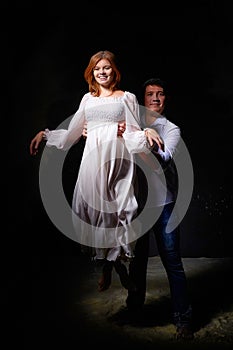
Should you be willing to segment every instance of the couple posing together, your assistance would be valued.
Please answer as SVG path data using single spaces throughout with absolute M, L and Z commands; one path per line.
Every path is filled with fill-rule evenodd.
M 115 268 L 120 277 L 122 284 L 128 291 L 126 303 L 129 310 L 136 311 L 141 309 L 145 303 L 147 266 L 152 242 L 156 242 L 159 254 L 168 278 L 171 297 L 173 322 L 176 327 L 177 338 L 192 339 L 192 310 L 187 291 L 187 283 L 180 252 L 180 244 L 179 219 L 175 212 L 178 189 L 178 177 L 175 160 L 181 138 L 180 128 L 165 117 L 165 110 L 168 94 L 166 85 L 162 80 L 155 78 L 145 81 L 142 91 L 142 104 L 140 105 L 135 94 L 120 89 L 121 74 L 116 63 L 115 55 L 108 50 L 96 52 L 91 58 L 84 72 L 84 77 L 90 90 L 83 96 L 77 111 L 72 117 L 67 128 L 59 128 L 55 130 L 46 129 L 37 133 L 30 143 L 30 155 L 37 155 L 41 142 L 45 141 L 48 148 L 54 146 L 59 149 L 68 150 L 84 136 L 86 140 L 72 201 L 72 222 L 80 244 L 84 247 L 90 247 L 95 253 L 95 259 L 102 262 L 102 274 L 99 280 L 99 292 L 110 288 L 112 268 Z M 129 272 L 123 263 L 129 260 Z

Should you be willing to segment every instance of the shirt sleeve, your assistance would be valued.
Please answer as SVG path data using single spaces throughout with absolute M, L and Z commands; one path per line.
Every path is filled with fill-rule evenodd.
M 73 145 L 78 142 L 82 134 L 85 121 L 85 110 L 84 108 L 89 94 L 85 94 L 82 99 L 80 103 L 79 107 L 75 114 L 71 116 L 65 120 L 59 125 L 57 129 L 53 130 L 45 129 L 45 136 L 47 141 L 46 145 L 50 147 L 53 146 L 57 147 L 58 149 L 67 150 Z M 63 126 L 67 125 L 68 121 L 68 127 L 66 128 Z
M 178 126 L 174 125 L 163 135 L 163 138 L 165 146 L 164 151 L 162 151 L 158 148 L 157 144 L 155 144 L 151 151 L 154 154 L 158 161 L 160 165 L 160 167 L 155 170 L 158 173 L 164 172 L 171 165 L 174 160 L 174 159 L 179 153 L 179 147 L 181 136 L 180 128 Z
M 180 141 L 181 135 L 180 129 L 178 126 L 174 125 L 175 126 L 172 126 L 163 138 L 164 138 L 165 147 L 164 152 L 159 149 L 157 151 L 157 155 L 158 153 L 163 162 L 167 162 L 174 158 L 178 151 L 178 146 Z

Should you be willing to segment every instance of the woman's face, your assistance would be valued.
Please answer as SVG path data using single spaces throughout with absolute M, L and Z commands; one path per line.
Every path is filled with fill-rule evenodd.
M 112 67 L 110 63 L 107 59 L 101 59 L 96 65 L 93 70 L 93 74 L 95 79 L 98 84 L 104 87 L 108 87 L 112 81 L 113 79 L 113 71 Z

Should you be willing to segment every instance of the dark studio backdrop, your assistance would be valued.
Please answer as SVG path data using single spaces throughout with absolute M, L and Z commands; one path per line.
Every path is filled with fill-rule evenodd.
M 78 15 L 75 11 L 58 9 L 45 11 L 39 8 L 26 8 L 22 7 L 2 8 L 2 16 L 3 55 L 6 61 L 3 67 L 3 76 L 6 80 L 3 105 L 4 114 L 2 118 L 6 123 L 6 127 L 2 131 L 7 139 L 7 162 L 6 180 L 3 185 L 7 190 L 7 233 L 4 238 L 4 259 L 6 277 L 13 287 L 17 284 L 21 289 L 20 300 L 24 302 L 30 295 L 30 287 L 26 292 L 20 282 L 26 275 L 30 280 L 43 273 L 49 274 L 53 268 L 59 268 L 64 262 L 66 256 L 80 256 L 79 244 L 69 239 L 56 229 L 47 216 L 40 198 L 38 176 L 40 156 L 34 158 L 29 155 L 29 143 L 37 132 L 47 127 L 52 129 L 77 110 L 82 94 L 88 90 L 84 81 L 83 73 L 91 55 L 100 50 L 107 49 L 114 52 L 118 57 L 122 73 L 122 89 L 137 93 L 143 81 L 151 77 L 161 77 L 169 82 L 172 96 L 169 109 L 169 119 L 180 126 L 193 163 L 194 175 L 194 188 L 193 195 L 189 208 L 181 226 L 182 234 L 181 238 L 182 256 L 187 257 L 223 257 L 232 256 L 232 197 L 231 184 L 232 138 L 230 125 L 233 112 L 233 89 L 231 13 L 227 2 L 221 2 L 220 8 L 215 1 L 190 2 L 185 6 L 171 4 L 169 12 L 165 5 L 153 12 L 146 9 L 138 14 L 123 14 L 120 10 L 108 11 L 106 17 L 99 7 L 92 10 L 97 14 L 91 17 L 84 13 Z M 65 164 L 64 185 L 69 197 L 71 195 L 83 146 L 81 141 L 70 153 Z M 86 270 L 83 264 L 79 271 Z M 48 277 L 48 284 L 53 283 Z

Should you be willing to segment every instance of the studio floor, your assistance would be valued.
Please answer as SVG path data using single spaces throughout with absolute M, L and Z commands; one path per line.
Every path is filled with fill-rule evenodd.
M 84 345 L 99 348 L 152 349 L 177 348 L 182 349 L 219 348 L 233 349 L 233 288 L 232 284 L 233 258 L 183 258 L 184 265 L 188 279 L 189 291 L 193 307 L 195 339 L 188 342 L 175 340 L 175 328 L 171 321 L 169 289 L 164 269 L 158 256 L 149 258 L 148 275 L 148 284 L 145 307 L 139 318 L 134 318 L 128 312 L 125 302 L 127 292 L 121 285 L 118 276 L 114 270 L 112 283 L 109 289 L 103 292 L 98 292 L 97 283 L 101 270 L 92 263 L 73 256 L 51 256 L 41 263 L 36 255 L 31 263 L 33 267 L 27 275 L 19 273 L 16 279 L 9 280 L 5 295 L 6 316 L 4 321 L 7 328 L 7 343 L 12 349 L 12 342 L 17 341 L 18 346 L 23 349 L 40 349 L 48 346 L 52 349 L 78 349 Z

